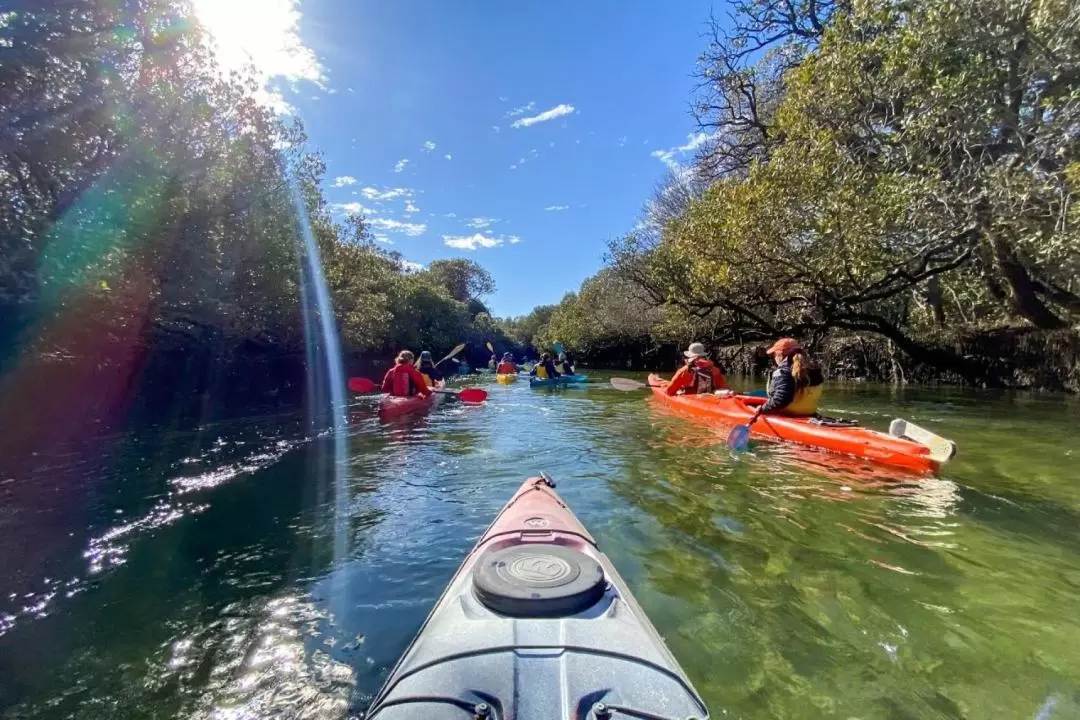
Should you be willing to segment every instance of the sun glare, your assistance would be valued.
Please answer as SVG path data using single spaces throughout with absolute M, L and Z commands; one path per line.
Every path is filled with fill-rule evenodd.
M 226 73 L 252 68 L 263 90 L 261 99 L 283 113 L 291 109 L 282 97 L 272 86 L 277 78 L 292 83 L 308 81 L 324 88 L 324 70 L 312 49 L 304 44 L 299 34 L 301 15 L 298 0 L 191 0 L 199 21 L 208 33 L 222 70 Z

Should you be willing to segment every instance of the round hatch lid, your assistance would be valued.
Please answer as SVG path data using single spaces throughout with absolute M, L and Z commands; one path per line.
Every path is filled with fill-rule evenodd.
M 516 617 L 555 617 L 576 614 L 594 605 L 603 595 L 606 585 L 602 568 L 597 561 L 581 552 L 559 545 L 523 545 L 486 552 L 478 561 L 473 574 L 474 593 L 484 605 L 495 612 Z

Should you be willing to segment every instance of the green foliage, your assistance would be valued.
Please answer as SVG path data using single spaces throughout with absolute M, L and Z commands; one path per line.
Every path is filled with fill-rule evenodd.
M 305 341 L 300 260 L 307 230 L 319 251 L 346 353 L 382 359 L 403 347 L 444 351 L 461 341 L 513 343 L 499 333 L 481 300 L 495 290 L 491 274 L 470 260 L 435 261 L 423 272 L 406 271 L 402 257 L 377 249 L 361 216 L 335 222 L 320 191 L 325 168 L 320 156 L 306 149 L 306 137 L 299 121 L 287 121 L 256 102 L 252 78 L 219 75 L 197 24 L 187 18 L 188 6 L 180 0 L 145 0 L 134 2 L 45 0 L 17 5 L 0 20 L 0 179 L 0 339 L 8 362 L 47 355 L 77 359 L 88 354 L 99 367 L 110 363 L 109 345 L 136 344 L 151 362 L 150 376 L 177 373 L 164 359 L 204 354 L 231 368 L 245 352 L 284 358 L 304 357 Z
M 1000 382 L 994 370 L 959 353 L 947 335 L 972 337 L 1005 326 L 1055 331 L 1080 322 L 1080 235 L 1076 165 L 1080 158 L 1080 6 L 1067 2 L 1014 3 L 1009 0 L 931 0 L 902 4 L 881 0 L 814 4 L 757 0 L 737 5 L 734 31 L 717 31 L 702 58 L 702 87 L 697 109 L 703 131 L 712 133 L 694 169 L 670 179 L 647 209 L 642 227 L 612 245 L 610 270 L 642 296 L 650 315 L 646 333 L 655 341 L 699 339 L 716 343 L 743 343 L 787 334 L 815 340 L 835 331 L 874 334 L 888 340 L 913 359 L 978 382 Z M 542 338 L 569 337 L 586 348 L 619 335 L 604 331 L 605 309 L 621 302 L 597 293 L 583 300 L 596 276 L 559 306 Z M 621 316 L 627 335 L 638 336 L 642 307 Z M 704 193 L 692 188 L 703 176 L 710 180 Z

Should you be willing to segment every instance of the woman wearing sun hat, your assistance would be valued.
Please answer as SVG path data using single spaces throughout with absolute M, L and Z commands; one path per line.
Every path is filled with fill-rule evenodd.
M 780 338 L 767 351 L 777 364 L 768 384 L 769 398 L 757 413 L 778 413 L 797 416 L 810 416 L 816 414 L 823 387 L 823 375 L 819 367 L 811 361 L 796 339 L 790 338 Z
M 666 389 L 667 395 L 686 394 L 710 394 L 716 390 L 727 389 L 726 379 L 721 369 L 708 359 L 705 347 L 701 342 L 691 343 L 689 347 L 683 354 L 686 359 L 685 365 L 678 370 L 667 385 Z

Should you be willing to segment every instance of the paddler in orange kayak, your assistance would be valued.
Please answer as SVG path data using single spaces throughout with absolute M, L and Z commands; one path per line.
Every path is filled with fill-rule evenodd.
M 514 362 L 512 353 L 507 352 L 503 356 L 501 361 L 496 368 L 496 373 L 499 374 L 512 375 L 518 372 L 517 366 Z
M 423 374 L 413 366 L 414 356 L 411 351 L 402 350 L 395 360 L 395 364 L 385 375 L 381 386 L 382 391 L 398 397 L 406 397 L 414 395 L 426 396 L 431 393 Z
M 818 365 L 811 361 L 796 339 L 790 338 L 782 338 L 774 343 L 767 351 L 775 360 L 777 367 L 770 378 L 768 385 L 768 400 L 760 408 L 758 413 L 768 413 L 796 416 L 811 416 L 816 414 L 823 387 L 823 374 Z
M 667 394 L 673 396 L 677 394 L 711 394 L 716 390 L 727 389 L 726 379 L 721 369 L 708 359 L 705 347 L 702 343 L 695 342 L 683 353 L 687 363 L 677 371 L 666 387 Z

